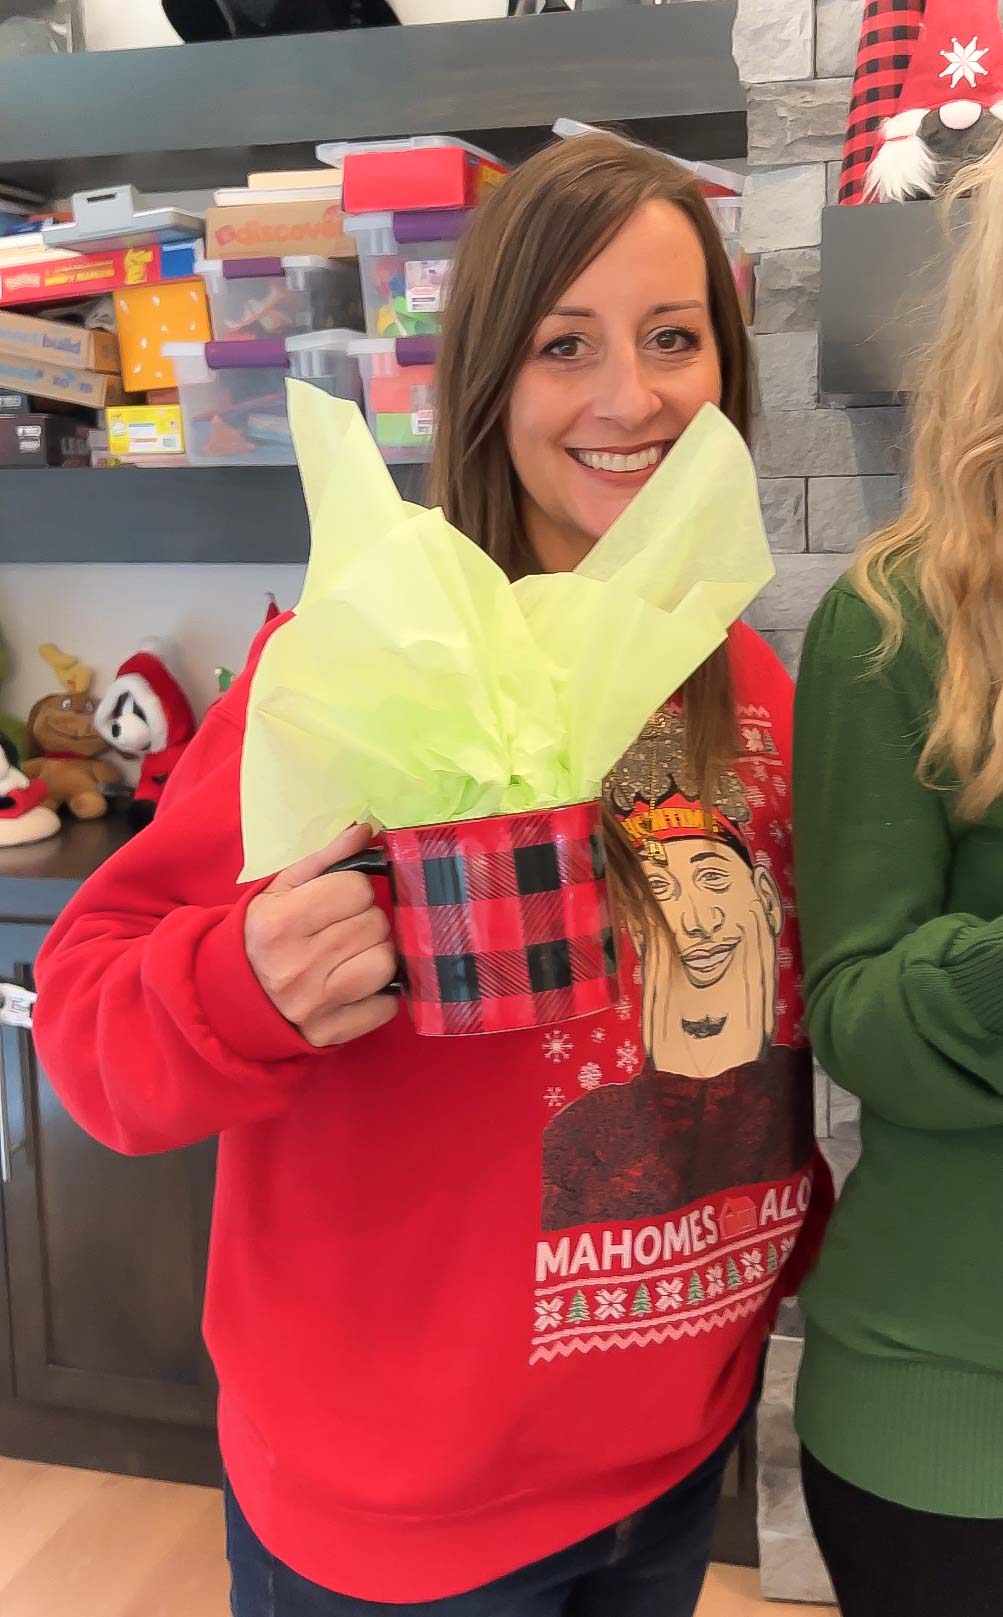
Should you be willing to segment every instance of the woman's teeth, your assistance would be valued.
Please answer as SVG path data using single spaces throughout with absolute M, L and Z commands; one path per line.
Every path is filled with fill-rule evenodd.
M 588 468 L 600 471 L 619 473 L 636 473 L 650 468 L 656 465 L 663 459 L 667 446 L 655 446 L 629 454 L 621 454 L 606 452 L 593 452 L 581 450 L 570 450 L 572 457 Z

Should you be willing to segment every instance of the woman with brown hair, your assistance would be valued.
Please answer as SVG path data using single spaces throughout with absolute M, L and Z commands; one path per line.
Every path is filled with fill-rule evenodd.
M 384 886 L 328 867 L 365 847 L 367 826 L 272 879 L 240 892 L 239 773 L 250 669 L 213 710 L 149 830 L 95 877 L 62 919 L 40 961 L 37 1036 L 47 1069 L 82 1124 L 120 1151 L 150 1151 L 221 1135 L 205 1331 L 218 1373 L 235 1617 L 332 1617 L 385 1609 L 475 1617 L 691 1617 L 704 1576 L 723 1471 L 752 1398 L 769 1320 L 810 1257 L 814 1169 L 810 1061 L 801 1036 L 787 813 L 791 683 L 752 631 L 739 629 L 647 727 L 611 782 L 606 835 L 625 917 L 623 1001 L 610 1013 L 542 1030 L 445 1042 L 419 1037 L 383 991 L 394 973 Z M 526 164 L 478 211 L 454 270 L 441 367 L 433 497 L 511 573 L 575 568 L 709 403 L 748 433 L 751 389 L 748 344 L 724 247 L 693 179 L 662 156 L 598 135 L 551 149 Z M 202 832 L 197 846 L 187 829 L 185 782 L 198 782 Z
M 797 1407 L 807 1504 L 846 1617 L 996 1617 L 1003 1608 L 1003 1266 L 998 1230 L 1003 1148 L 1003 342 L 999 289 L 1003 260 L 1003 152 L 1003 147 L 955 186 L 954 200 L 972 192 L 972 216 L 915 394 L 909 493 L 901 516 L 865 543 L 849 574 L 822 603 L 807 637 L 797 704 L 796 842 L 810 1028 L 826 1070 L 862 1100 L 862 1152 L 803 1300 L 809 1328 Z

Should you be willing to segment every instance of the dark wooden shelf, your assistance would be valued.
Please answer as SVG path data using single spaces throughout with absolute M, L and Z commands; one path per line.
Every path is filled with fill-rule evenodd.
M 298 472 L 295 467 L 214 467 L 0 470 L 0 563 L 304 563 L 309 553 L 309 529 Z M 406 498 L 421 502 L 425 467 L 392 467 L 395 481 Z
M 317 141 L 470 131 L 505 156 L 520 155 L 543 139 L 557 115 L 635 125 L 640 133 L 680 155 L 737 156 L 745 152 L 745 98 L 730 51 L 736 0 L 705 0 L 700 4 L 644 5 L 601 12 L 295 36 L 138 50 L 21 59 L 0 64 L 0 176 L 53 194 L 126 180 L 148 190 L 240 184 L 249 168 L 312 161 Z
M 66 816 L 61 834 L 43 842 L 27 846 L 0 850 L 0 920 L 48 922 L 59 914 L 85 880 L 131 838 L 132 832 L 121 806 L 114 804 L 106 818 L 86 823 Z

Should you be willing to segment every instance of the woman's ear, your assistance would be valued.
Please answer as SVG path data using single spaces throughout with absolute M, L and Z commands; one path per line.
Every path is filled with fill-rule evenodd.
M 779 888 L 771 871 L 761 865 L 756 865 L 753 876 L 753 883 L 757 894 L 762 904 L 771 931 L 774 937 L 779 937 L 783 929 L 784 919 L 782 900 Z

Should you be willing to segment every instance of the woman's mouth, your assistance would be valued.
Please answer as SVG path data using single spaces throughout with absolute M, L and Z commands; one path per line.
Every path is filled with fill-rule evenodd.
M 660 465 L 672 446 L 671 442 L 663 441 L 627 450 L 569 448 L 565 451 L 575 462 L 591 472 L 617 477 L 636 477 L 649 474 Z

